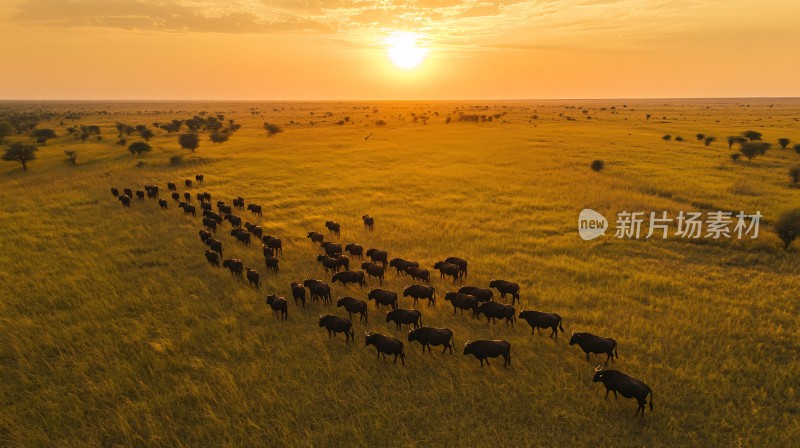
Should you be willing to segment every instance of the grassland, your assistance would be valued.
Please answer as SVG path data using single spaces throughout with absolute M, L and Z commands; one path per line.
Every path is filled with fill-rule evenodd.
M 5 103 L 0 108 L 86 112 L 79 120 L 44 122 L 61 136 L 42 146 L 26 174 L 10 162 L 0 166 L 0 335 L 0 445 L 19 446 L 800 446 L 799 263 L 797 246 L 786 252 L 768 225 L 780 212 L 800 205 L 800 189 L 790 188 L 786 171 L 800 160 L 794 151 L 775 148 L 751 162 L 732 162 L 724 138 L 751 129 L 763 132 L 765 140 L 800 139 L 800 103 L 796 100 L 485 103 L 486 111 L 471 111 L 472 103 L 72 103 Z M 368 328 L 406 339 L 371 306 L 369 325 L 355 324 L 357 344 L 327 338 L 315 320 L 320 313 L 343 311 L 317 305 L 290 307 L 288 323 L 277 322 L 263 302 L 268 291 L 290 296 L 289 281 L 325 276 L 305 232 L 323 229 L 328 218 L 342 223 L 341 241 L 382 248 L 428 267 L 446 255 L 470 260 L 468 283 L 486 286 L 493 277 L 520 283 L 523 307 L 561 313 L 567 332 L 555 340 L 534 334 L 523 321 L 513 328 L 455 315 L 441 298 L 452 285 L 435 277 L 439 301 L 434 309 L 421 306 L 424 324 L 453 328 L 458 346 L 468 339 L 503 338 L 512 342 L 513 366 L 481 368 L 473 357 L 422 354 L 418 345 L 406 346 L 406 366 L 377 360 L 360 335 Z M 109 188 L 178 181 L 202 172 L 214 201 L 239 196 L 264 206 L 263 228 L 284 240 L 281 273 L 267 276 L 259 249 L 236 245 L 224 226 L 220 234 L 227 253 L 259 268 L 265 280 L 260 292 L 207 265 L 197 233 L 200 218 L 183 217 L 172 202 L 167 212 L 149 200 L 125 209 L 110 195 Z M 619 211 L 760 210 L 764 218 L 759 239 L 751 241 L 621 240 L 608 237 L 585 243 L 578 238 L 575 219 L 584 207 L 612 216 Z M 116 120 L 133 125 L 190 117 L 199 111 L 222 112 L 244 125 L 227 143 L 214 145 L 204 137 L 196 155 L 179 148 L 176 136 L 157 131 L 153 152 L 138 159 L 116 144 Z M 566 345 L 574 328 L 618 339 L 620 359 L 612 366 L 643 380 L 653 387 L 655 412 L 634 419 L 634 401 L 603 399 L 604 389 L 590 382 L 599 358 L 586 362 L 580 349 Z M 103 141 L 78 142 L 63 129 L 78 124 L 103 125 Z M 507 113 L 491 123 L 444 123 L 459 107 L 466 113 Z M 365 298 L 366 290 L 334 286 L 334 295 Z M 397 291 L 410 281 L 388 272 L 385 286 Z M 359 220 L 365 212 L 377 218 L 375 232 L 367 232 Z M 285 132 L 267 138 L 262 122 L 280 123 Z M 708 148 L 692 137 L 699 131 L 719 139 Z M 78 166 L 64 164 L 64 149 L 78 150 Z M 606 161 L 606 170 L 594 174 L 588 164 L 596 158 Z M 663 142 L 661 135 L 682 135 L 686 142 Z M 170 155 L 186 154 L 181 165 L 170 165 Z M 429 116 L 427 123 L 414 122 L 412 114 Z

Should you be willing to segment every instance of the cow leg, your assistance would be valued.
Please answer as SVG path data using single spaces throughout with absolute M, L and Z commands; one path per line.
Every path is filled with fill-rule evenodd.
M 586 352 L 586 360 L 589 361 L 589 354 L 590 353 Z
M 397 364 L 396 363 L 398 357 L 398 354 L 394 354 L 394 358 L 393 363 Z
M 617 391 L 615 389 L 613 390 L 612 390 L 614 394 L 616 400 L 617 399 L 618 399 Z
M 481 364 L 481 367 L 483 367 L 483 359 L 479 359 Z M 487 362 L 488 364 L 488 359 Z
M 607 388 L 606 393 L 604 398 L 607 399 L 608 397 L 608 396 L 610 389 Z

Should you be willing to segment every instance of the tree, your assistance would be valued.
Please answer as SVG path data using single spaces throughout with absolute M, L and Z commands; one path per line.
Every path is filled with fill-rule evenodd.
M 696 138 L 698 141 L 702 141 L 706 136 L 703 134 L 702 133 L 698 133 L 697 135 L 696 133 Z
M 228 140 L 229 137 L 227 133 L 223 132 L 214 132 L 210 134 L 210 140 L 214 143 L 222 143 Z
M 800 235 L 800 209 L 793 209 L 780 215 L 774 226 L 776 232 L 785 245 L 785 249 L 788 249 L 789 245 Z
M 751 161 L 755 156 L 765 154 L 771 145 L 769 143 L 753 141 L 741 143 L 740 152 Z
M 67 161 L 71 163 L 72 165 L 76 165 L 77 163 L 77 151 L 73 150 L 65 150 L 64 152 L 67 158 Z
M 662 135 L 662 139 L 667 142 L 669 142 L 672 138 L 673 137 L 669 134 L 667 134 L 663 136 Z
M 593 171 L 597 172 L 601 171 L 604 167 L 604 163 L 603 161 L 598 159 L 591 162 L 590 166 Z
M 742 136 L 746 138 L 750 141 L 756 141 L 761 140 L 762 134 L 756 131 L 749 130 L 741 133 Z
M 716 138 L 712 136 L 706 136 L 703 141 L 705 146 L 710 146 L 711 143 L 717 140 L 716 139 Z
M 13 128 L 11 124 L 6 121 L 0 121 L 0 143 L 2 143 L 3 139 L 8 136 L 12 134 L 13 130 Z
M 38 143 L 44 144 L 48 140 L 56 137 L 56 133 L 51 129 L 34 129 L 31 133 L 31 135 L 36 141 Z
M 730 136 L 726 138 L 729 145 L 729 150 L 732 149 L 733 144 L 739 143 L 739 144 L 743 143 L 747 140 L 743 137 L 739 136 Z
M 145 128 L 141 130 L 140 129 L 139 133 L 141 137 L 148 141 L 154 136 L 154 132 L 149 129 Z
M 265 122 L 264 124 L 264 128 L 267 132 L 269 136 L 273 136 L 278 133 L 279 133 L 284 131 L 277 125 Z
M 35 145 L 22 143 L 23 142 L 16 142 L 8 148 L 3 156 L 3 160 L 8 161 L 16 161 L 22 165 L 23 171 L 27 171 L 27 162 L 31 161 L 36 159 L 36 152 L 38 149 Z
M 800 165 L 796 165 L 789 170 L 789 175 L 792 181 L 793 185 L 797 185 L 800 180 Z
M 786 149 L 789 144 L 790 144 L 791 140 L 787 138 L 780 138 L 779 137 L 778 142 L 781 147 L 781 149 Z
M 730 157 L 733 162 L 737 162 L 739 159 L 741 155 L 742 154 L 737 153 L 733 153 L 729 155 L 731 156 Z
M 684 139 L 680 136 L 676 136 L 674 139 L 675 141 L 680 142 L 684 141 Z
M 138 155 L 136 156 L 141 156 L 142 153 L 151 151 L 152 147 L 148 144 L 144 142 L 133 142 L 129 147 L 129 151 L 133 154 Z
M 796 153 L 800 154 L 800 143 L 798 144 L 796 144 L 792 147 L 795 149 Z
M 199 140 L 197 134 L 192 133 L 180 134 L 178 141 L 182 148 L 187 149 L 193 152 L 198 148 L 199 144 Z

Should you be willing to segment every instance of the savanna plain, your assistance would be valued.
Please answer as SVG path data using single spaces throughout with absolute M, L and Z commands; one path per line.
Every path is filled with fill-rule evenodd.
M 642 446 L 800 447 L 800 321 L 800 243 L 786 249 L 771 227 L 781 213 L 800 206 L 800 193 L 786 173 L 800 162 L 798 151 L 774 143 L 781 137 L 800 142 L 800 100 L 791 99 L 470 102 L 370 102 L 0 103 L 0 116 L 28 113 L 39 117 L 37 127 L 55 130 L 24 171 L 14 162 L 0 164 L 0 444 L 8 446 L 590 446 L 603 447 Z M 374 347 L 365 347 L 364 331 L 377 331 L 406 341 L 407 328 L 398 331 L 370 301 L 368 324 L 354 319 L 355 343 L 329 337 L 317 322 L 320 314 L 346 315 L 343 309 L 311 301 L 304 308 L 291 301 L 290 282 L 313 278 L 331 281 L 316 258 L 322 250 L 305 236 L 310 231 L 322 232 L 327 240 L 378 248 L 429 268 L 438 299 L 433 307 L 420 301 L 423 324 L 453 329 L 455 354 L 423 353 L 418 344 L 405 342 L 405 365 L 377 359 Z M 229 204 L 237 196 L 263 207 L 263 217 L 236 213 L 283 241 L 279 273 L 267 273 L 259 243 L 245 247 L 230 236 L 227 222 L 216 231 L 228 258 L 238 258 L 261 273 L 260 290 L 205 262 L 200 217 L 186 216 L 169 197 L 166 185 L 170 180 L 193 195 L 205 191 Z M 614 238 L 614 216 L 622 211 L 708 212 L 717 210 L 763 214 L 758 239 Z M 463 285 L 487 287 L 492 278 L 517 282 L 522 289 L 518 308 L 559 313 L 566 331 L 554 338 L 534 333 L 521 318 L 513 326 L 455 314 L 443 295 Z M 591 383 L 595 368 L 606 359 L 595 354 L 587 363 L 583 351 L 567 343 L 574 329 L 617 339 L 619 358 L 607 365 L 640 379 L 652 387 L 654 410 L 635 418 L 635 400 L 605 398 L 603 385 Z M 177 132 L 168 132 L 155 124 L 216 116 L 225 125 L 238 124 L 223 143 L 214 143 L 200 126 L 196 152 L 180 148 Z M 511 342 L 512 364 L 505 369 L 497 358 L 487 367 L 460 353 L 466 340 L 502 338 Z M 752 129 L 774 144 L 763 156 L 733 160 L 727 139 Z M 365 300 L 368 289 L 382 287 L 400 293 L 412 280 L 388 268 L 383 287 L 373 278 L 367 287 L 332 285 L 334 300 L 347 295 Z M 585 242 L 578 237 L 577 214 L 586 207 L 606 215 L 612 226 L 604 237 Z M 148 197 L 123 208 L 109 188 L 138 190 L 153 183 L 170 203 L 166 211 Z M 469 275 L 455 285 L 432 270 L 434 263 L 452 255 L 469 261 Z M 142 137 L 117 130 L 117 123 L 152 129 L 151 151 L 136 155 L 127 148 Z M 264 301 L 269 292 L 289 298 L 288 321 L 278 321 Z M 3 150 L 15 142 L 33 143 L 27 131 L 4 137 Z M 327 219 L 341 223 L 340 238 L 324 229 Z M 182 182 L 198 174 L 206 179 L 188 190 Z M 81 126 L 98 126 L 100 131 L 81 139 Z M 376 218 L 373 232 L 363 227 L 363 214 Z M 65 161 L 66 150 L 77 151 L 76 165 Z M 599 172 L 589 168 L 597 158 L 605 163 Z M 412 308 L 411 299 L 400 297 L 400 307 Z M 715 136 L 708 146 L 695 135 Z M 272 136 L 263 123 L 280 128 Z

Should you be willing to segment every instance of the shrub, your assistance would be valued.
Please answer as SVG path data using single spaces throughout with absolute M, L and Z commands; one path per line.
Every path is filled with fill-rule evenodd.
M 671 140 L 672 138 L 673 137 L 669 134 L 665 134 L 667 135 L 662 136 L 662 139 L 667 142 Z
M 590 166 L 593 171 L 597 172 L 601 171 L 604 167 L 604 163 L 603 161 L 598 159 L 591 162 Z
M 800 154 L 800 144 L 795 144 L 793 148 L 795 149 L 796 153 Z
M 284 131 L 282 129 L 277 125 L 270 123 L 266 123 L 265 121 L 264 125 L 264 129 L 268 132 L 268 136 L 273 136 Z
M 749 130 L 741 133 L 742 136 L 746 138 L 750 141 L 756 141 L 761 140 L 762 134 L 756 131 Z
M 786 250 L 800 233 L 800 209 L 793 209 L 780 215 L 778 219 L 774 224 L 774 228 L 779 237 L 783 241 Z
M 764 155 L 771 145 L 771 144 L 763 142 L 753 141 L 749 141 L 741 144 L 740 151 L 749 161 L 758 155 Z
M 740 153 L 734 153 L 730 154 L 730 157 L 733 162 L 737 162 L 739 159 L 741 155 Z
M 698 141 L 702 141 L 707 136 L 703 135 L 705 134 L 700 133 L 696 134 L 696 138 Z
M 800 165 L 796 165 L 790 169 L 788 173 L 792 181 L 792 184 L 796 186 L 800 180 Z
M 67 158 L 67 162 L 69 162 L 73 165 L 76 165 L 77 155 L 77 151 L 73 150 L 65 150 L 64 152 Z
M 214 132 L 210 134 L 210 140 L 214 143 L 222 143 L 228 140 L 229 137 L 227 133 L 221 132 Z
M 739 136 L 730 136 L 726 138 L 729 146 L 729 149 L 732 149 L 733 144 L 737 143 L 741 144 L 747 141 L 748 140 L 743 137 Z
M 386 124 L 386 122 L 384 120 L 380 119 L 378 120 L 376 120 L 375 124 L 378 126 L 385 126 Z
M 184 156 L 182 155 L 174 155 L 170 157 L 170 165 L 172 166 L 176 166 L 181 164 Z
M 148 144 L 144 142 L 134 142 L 128 148 L 131 153 L 141 157 L 141 153 L 150 152 L 153 148 Z
M 685 140 L 681 137 L 681 136 L 677 136 L 673 139 L 676 141 L 681 142 Z
M 717 140 L 716 139 L 716 138 L 712 136 L 706 136 L 703 141 L 705 146 L 710 146 L 711 143 Z
M 777 140 L 782 149 L 786 149 L 787 147 L 790 143 L 791 142 L 790 139 L 786 138 L 780 138 Z

